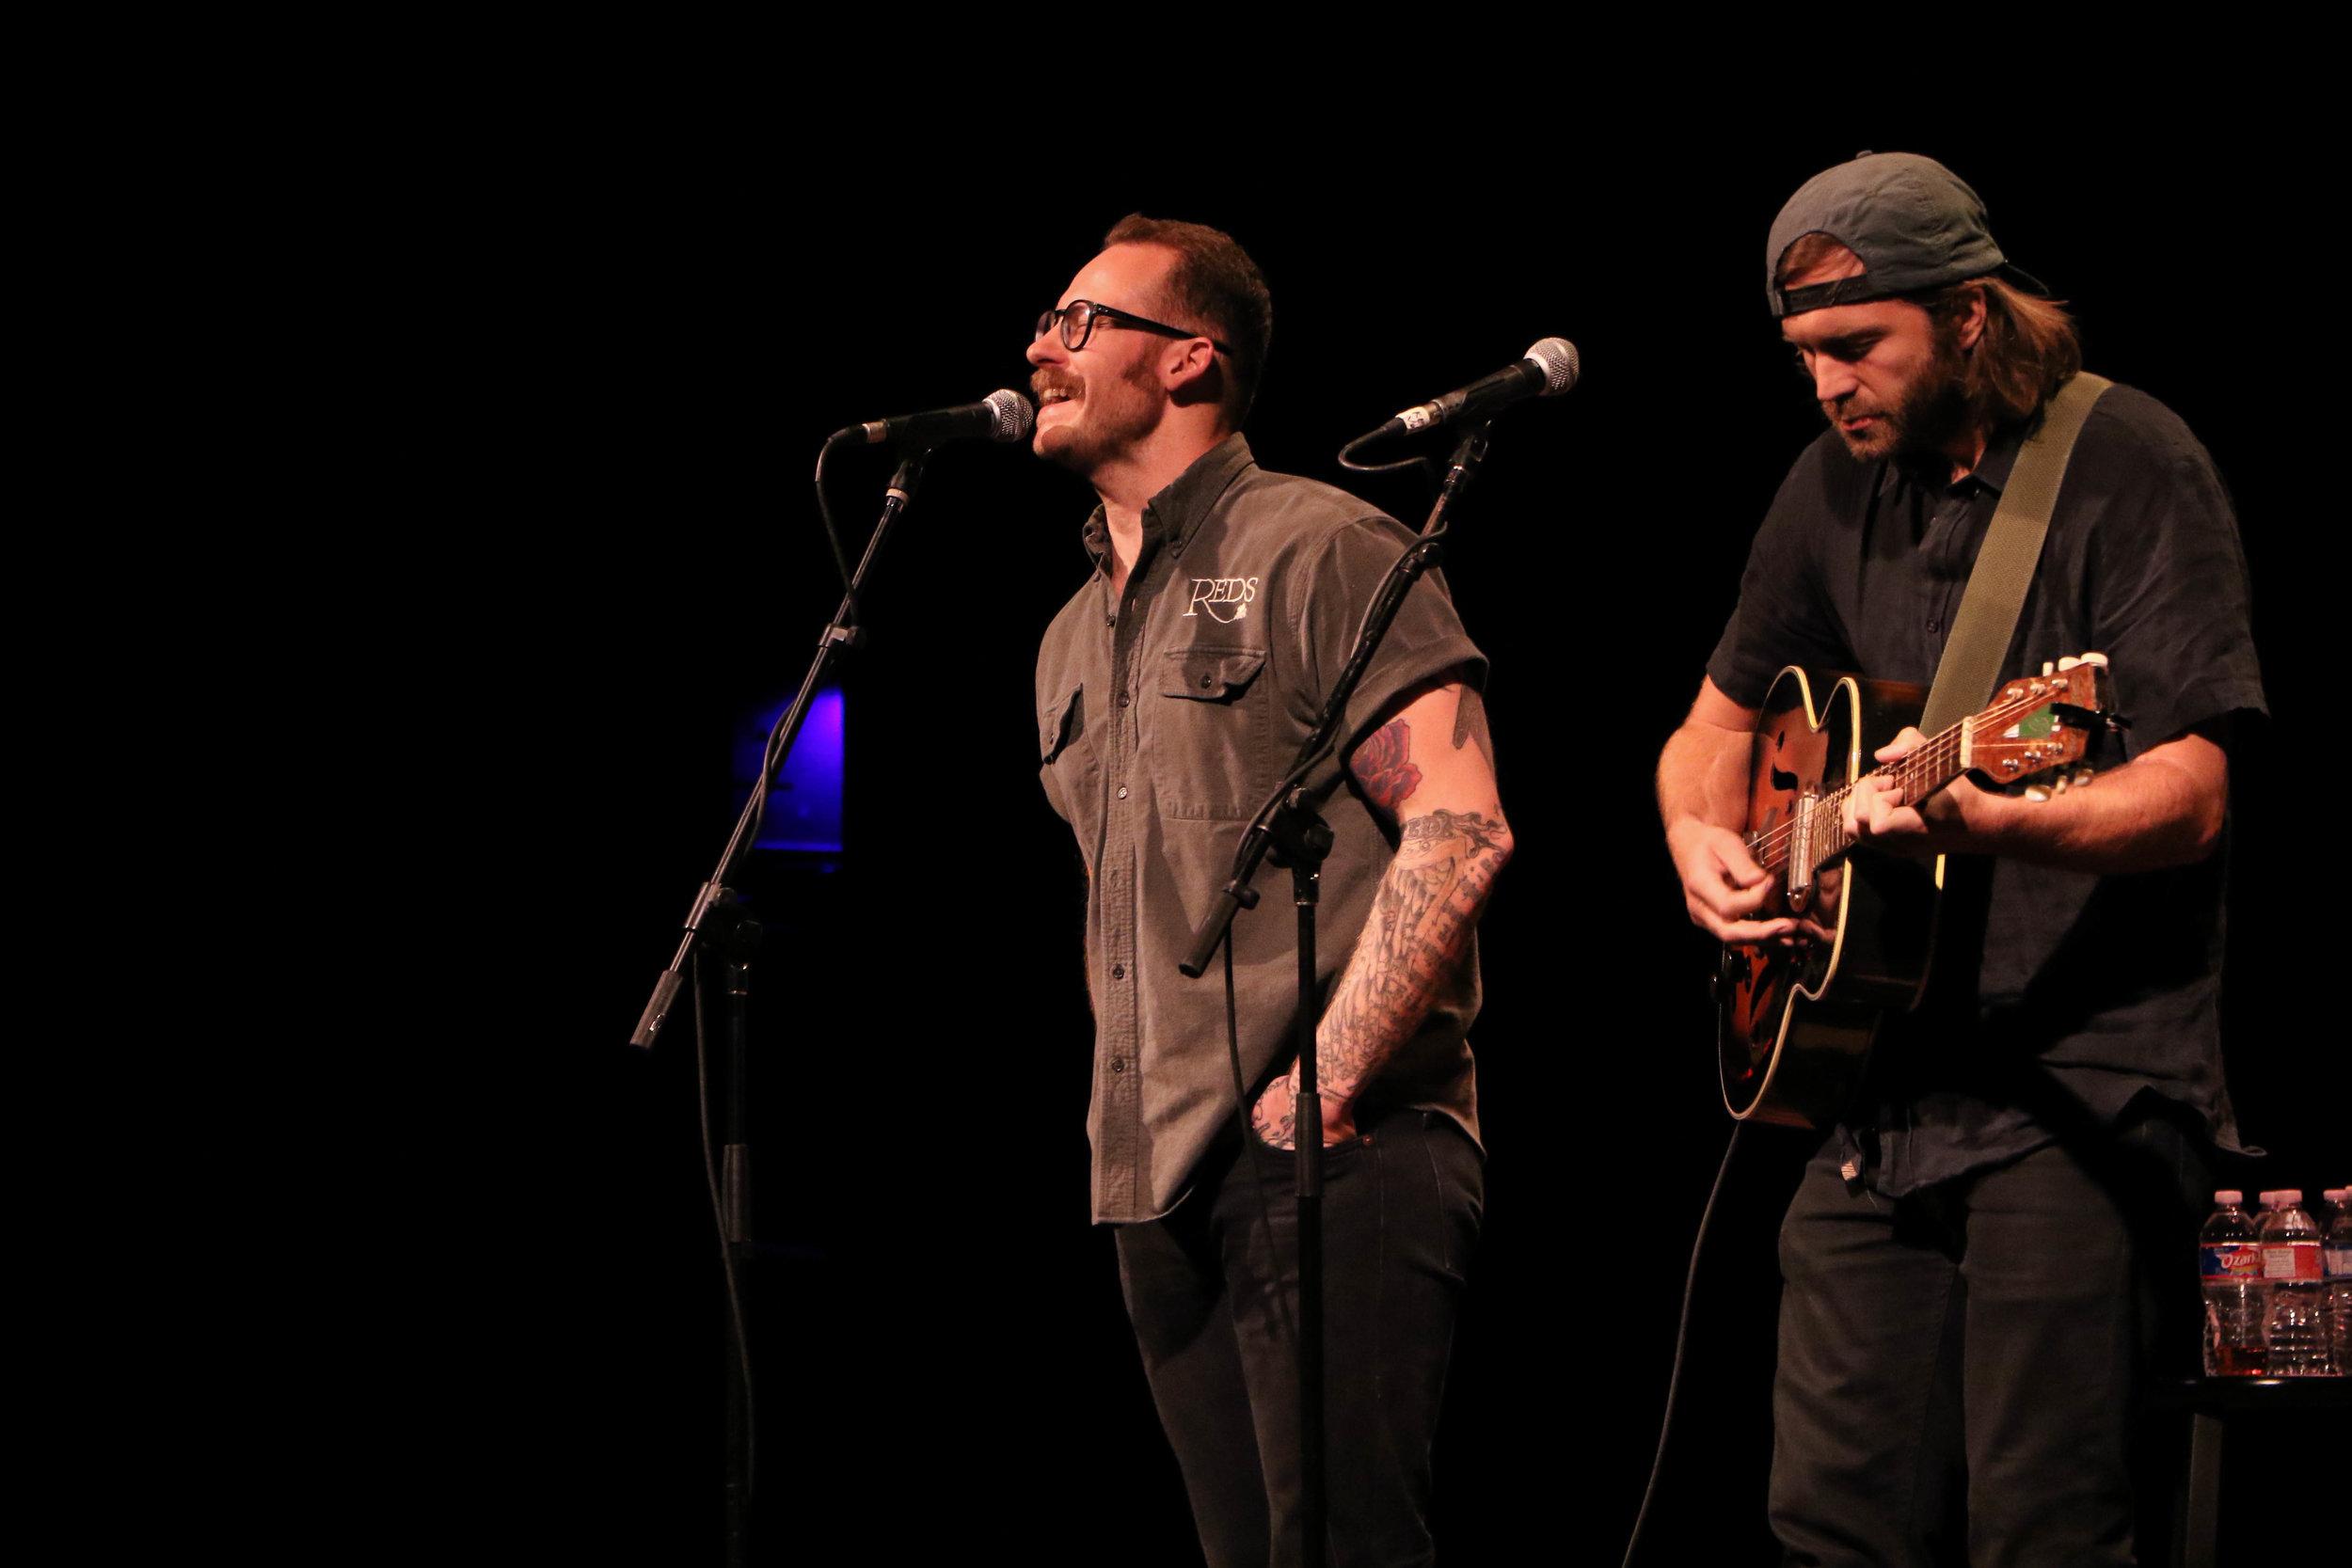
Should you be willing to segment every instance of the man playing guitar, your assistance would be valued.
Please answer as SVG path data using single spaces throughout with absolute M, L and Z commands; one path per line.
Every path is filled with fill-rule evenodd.
M 1879 1027 L 1868 1076 L 1808 1166 L 1785 1225 L 1771 1522 L 1793 1562 L 2132 1561 L 2131 1390 L 2159 1344 L 2176 1360 L 2193 1345 L 2191 1250 L 2210 1147 L 2237 1148 L 2217 1030 L 2230 720 L 2264 708 L 2234 518 L 2208 455 L 2175 415 L 2144 393 L 2114 386 L 2091 408 L 2069 461 L 2004 675 L 2093 648 L 2105 654 L 2129 730 L 2122 765 L 2046 801 L 1960 782 L 1920 801 L 1879 773 L 1855 784 L 1838 818 L 1855 856 L 1952 857 L 1926 993 Z M 1908 154 L 1864 154 L 1804 185 L 1774 223 L 1766 256 L 1770 305 L 1830 425 L 1792 467 L 1753 544 L 1739 598 L 1690 712 L 1659 761 L 1661 813 L 1692 921 L 1737 951 L 1816 940 L 1744 837 L 1760 708 L 1783 666 L 1930 683 L 2019 449 L 2082 361 L 2073 322 L 1994 245 L 1977 195 L 1939 164 Z M 1888 763 L 1919 743 L 1907 728 L 1875 753 Z

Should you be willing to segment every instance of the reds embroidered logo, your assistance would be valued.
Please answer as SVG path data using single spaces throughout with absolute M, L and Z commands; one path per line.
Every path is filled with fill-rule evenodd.
M 1230 624 L 1247 617 L 1249 604 L 1253 602 L 1261 580 L 1258 577 L 1246 578 L 1193 578 L 1191 601 L 1183 618 L 1194 617 L 1205 605 L 1210 616 L 1221 624 Z

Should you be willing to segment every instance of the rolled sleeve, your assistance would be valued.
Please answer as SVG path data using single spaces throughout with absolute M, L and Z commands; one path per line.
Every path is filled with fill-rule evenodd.
M 1382 515 L 1358 519 L 1331 532 L 1305 578 L 1305 599 L 1296 616 L 1299 667 L 1311 673 L 1313 690 L 1327 694 L 1346 665 L 1365 616 L 1388 571 L 1417 537 L 1407 527 Z M 1440 572 L 1432 570 L 1416 580 L 1346 707 L 1339 754 L 1345 755 L 1414 689 L 1448 674 L 1483 691 L 1488 661 L 1463 628 Z

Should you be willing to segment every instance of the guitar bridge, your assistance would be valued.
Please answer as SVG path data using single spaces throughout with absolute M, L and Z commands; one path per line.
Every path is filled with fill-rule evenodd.
M 1812 843 L 1818 791 L 1808 790 L 1801 795 L 1790 819 L 1790 836 L 1788 847 L 1788 870 L 1786 892 L 1788 906 L 1792 912 L 1804 913 L 1812 895 L 1815 862 Z

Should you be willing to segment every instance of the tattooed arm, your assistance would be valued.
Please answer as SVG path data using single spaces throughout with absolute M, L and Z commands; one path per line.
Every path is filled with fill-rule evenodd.
M 1353 1137 L 1355 1097 L 1387 1058 L 1411 1037 L 1468 955 L 1472 929 L 1497 874 L 1512 851 L 1512 835 L 1500 807 L 1482 703 L 1476 690 L 1452 683 L 1424 690 L 1360 744 L 1350 759 L 1350 769 L 1368 800 L 1399 824 L 1400 843 L 1353 954 L 1333 992 L 1318 1030 L 1318 1072 L 1327 1146 Z M 1295 1068 L 1267 1087 L 1252 1112 L 1261 1137 L 1280 1148 L 1293 1145 Z

